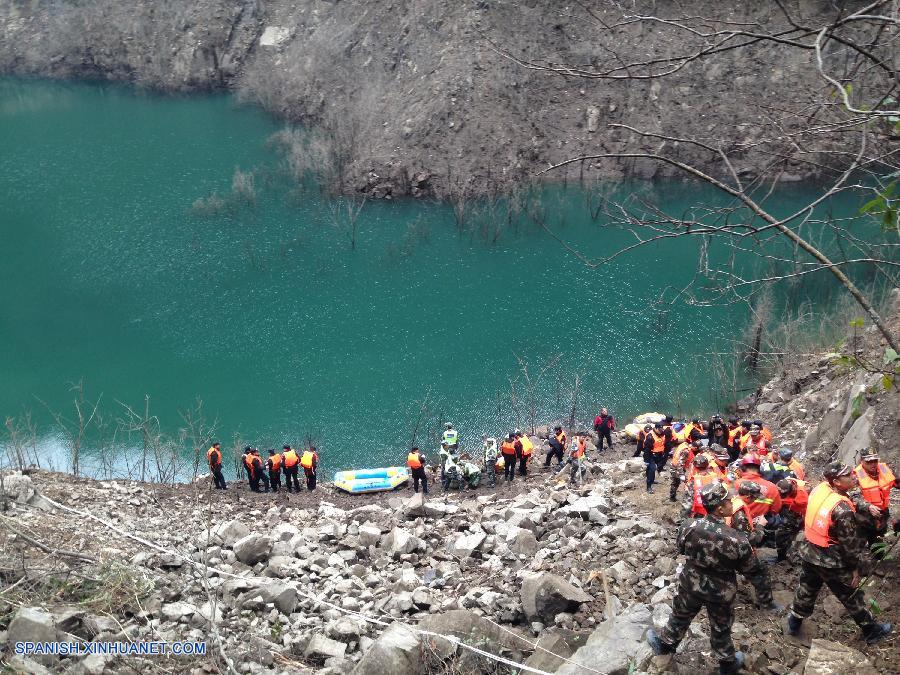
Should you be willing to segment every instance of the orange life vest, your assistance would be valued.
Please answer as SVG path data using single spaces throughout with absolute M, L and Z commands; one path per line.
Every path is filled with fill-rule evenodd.
M 836 493 L 827 482 L 822 482 L 810 493 L 805 518 L 805 534 L 807 541 L 815 545 L 826 548 L 832 544 L 829 533 L 832 522 L 832 513 L 837 504 L 844 502 L 855 511 L 852 501 L 847 496 Z
M 767 426 L 763 426 L 761 430 L 762 437 L 767 443 L 771 443 L 773 439 L 773 435 L 771 431 Z
M 249 454 L 244 455 L 243 458 L 244 463 L 248 470 L 252 471 L 252 454 L 247 453 Z
M 727 430 L 727 441 L 729 446 L 733 445 L 735 437 L 739 431 L 742 427 L 738 426 Z
M 522 446 L 522 454 L 527 457 L 531 455 L 533 451 L 534 445 L 527 436 L 523 435 L 519 440 Z
M 556 438 L 561 445 L 565 448 L 567 444 L 567 437 L 564 431 L 559 432 L 561 433 L 555 434 Z
M 251 475 L 255 477 L 259 475 L 261 471 L 261 459 L 252 454 L 248 455 L 247 464 L 250 471 Z
M 303 452 L 300 462 L 301 466 L 306 469 L 312 469 L 314 464 L 314 460 L 317 460 L 317 454 L 308 450 Z
M 661 435 L 657 435 L 655 431 L 651 431 L 650 433 L 653 438 L 653 445 L 652 452 L 655 454 L 661 454 L 665 452 L 665 448 L 666 438 L 665 434 Z
M 501 453 L 508 456 L 512 455 L 513 456 L 516 454 L 515 449 L 515 444 L 509 440 L 505 440 L 501 445 Z
M 413 469 L 417 469 L 422 467 L 423 463 L 421 461 L 420 454 L 416 452 L 412 452 L 408 454 L 407 462 L 407 466 Z
M 858 465 L 854 470 L 859 482 L 859 486 L 863 497 L 867 502 L 883 510 L 888 507 L 890 498 L 890 491 L 895 482 L 895 477 L 891 470 L 886 464 L 879 462 L 878 467 L 878 477 L 873 479 L 865 470 L 862 464 Z
M 672 463 L 675 466 L 687 466 L 693 459 L 693 454 L 691 451 L 691 443 L 683 442 L 678 445 L 673 454 Z
M 750 532 L 753 532 L 755 528 L 751 511 L 748 504 L 740 497 L 732 497 L 732 503 L 734 507 L 734 514 L 743 509 L 749 524 Z M 733 521 L 733 516 L 725 519 L 726 524 L 731 527 L 733 527 L 732 523 Z
M 797 460 L 792 458 L 788 466 L 790 470 L 794 473 L 796 477 L 802 481 L 805 480 L 805 470 L 802 464 Z
M 297 465 L 299 459 L 297 454 L 295 450 L 290 449 L 282 453 L 283 461 L 285 468 L 291 468 Z
M 282 456 L 279 452 L 275 454 L 270 456 L 269 459 L 271 466 L 271 470 L 276 472 L 280 470 L 282 462 Z
M 761 455 L 768 455 L 768 444 L 766 440 L 762 435 L 755 441 L 753 440 L 751 435 L 749 433 L 741 438 L 740 449 L 745 452 L 754 452 Z
M 805 517 L 807 510 L 809 499 L 809 494 L 804 488 L 805 484 L 801 485 L 802 481 L 788 479 L 798 485 L 794 496 L 782 498 L 782 506 L 800 516 Z
M 218 449 L 214 447 L 210 447 L 207 452 L 208 463 L 211 468 L 215 468 L 221 465 L 222 461 L 221 453 Z
M 574 440 L 574 446 L 575 448 L 572 452 L 572 457 L 577 459 L 582 457 L 585 453 L 586 445 L 585 441 L 583 437 L 579 437 Z

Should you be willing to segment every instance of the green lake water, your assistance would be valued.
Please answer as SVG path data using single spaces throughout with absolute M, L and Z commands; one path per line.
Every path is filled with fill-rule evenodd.
M 524 399 L 515 415 L 509 380 L 519 375 L 515 353 L 527 358 L 533 371 L 561 352 L 560 364 L 546 375 L 536 396 L 539 421 L 567 415 L 576 371 L 584 373 L 576 411 L 586 421 L 604 403 L 621 417 L 645 410 L 706 411 L 724 407 L 726 394 L 715 381 L 707 355 L 720 339 L 744 329 L 742 310 L 675 306 L 669 312 L 649 308 L 665 289 L 685 284 L 695 272 L 697 244 L 685 240 L 649 247 L 595 270 L 585 267 L 523 214 L 493 242 L 472 225 L 461 232 L 449 207 L 416 201 L 366 203 L 356 249 L 332 224 L 316 190 L 298 191 L 280 169 L 279 157 L 266 141 L 281 125 L 257 109 L 239 106 L 229 95 L 166 99 L 112 86 L 0 80 L 0 236 L 2 240 L 0 336 L 0 416 L 32 410 L 47 452 L 60 451 L 46 407 L 67 412 L 71 406 L 69 383 L 83 380 L 88 398 L 103 397 L 102 409 L 109 420 L 121 415 L 120 401 L 141 409 L 146 395 L 167 434 L 182 426 L 178 413 L 200 397 L 225 447 L 238 435 L 263 448 L 315 439 L 328 470 L 402 463 L 425 393 L 431 391 L 419 438 L 432 451 L 440 420 L 452 420 L 469 446 L 484 432 L 496 435 L 526 421 Z M 582 190 L 554 188 L 541 193 L 544 216 L 565 238 L 593 255 L 614 250 L 630 236 L 592 221 Z M 697 187 L 676 184 L 628 187 L 676 206 L 697 199 Z M 235 199 L 231 188 L 235 168 L 255 172 L 256 202 Z M 191 207 L 216 192 L 225 206 L 210 213 Z

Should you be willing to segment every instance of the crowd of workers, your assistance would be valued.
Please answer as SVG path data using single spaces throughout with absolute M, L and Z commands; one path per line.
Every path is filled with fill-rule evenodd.
M 822 481 L 814 486 L 805 468 L 789 447 L 775 447 L 772 431 L 760 420 L 726 420 L 716 414 L 706 421 L 675 422 L 671 416 L 643 426 L 637 435 L 634 457 L 642 457 L 646 465 L 646 491 L 652 494 L 659 473 L 670 470 L 669 500 L 680 504 L 681 523 L 676 547 L 687 559 L 677 579 L 671 617 L 662 631 L 648 630 L 647 639 L 656 654 L 673 654 L 696 615 L 705 607 L 709 618 L 711 646 L 718 660 L 720 674 L 737 673 L 743 665 L 743 654 L 735 650 L 731 637 L 738 573 L 753 585 L 759 606 L 777 612 L 785 609 L 774 603 L 767 568 L 756 555 L 757 548 L 770 545 L 777 554 L 766 562 L 774 564 L 787 560 L 792 547 L 801 573 L 785 624 L 788 634 L 798 635 L 803 621 L 811 615 L 823 584 L 831 590 L 861 629 L 863 638 L 872 645 L 891 633 L 892 625 L 877 622 L 868 608 L 859 576 L 884 554 L 883 539 L 890 525 L 890 493 L 897 483 L 893 473 L 874 451 L 865 453 L 855 468 L 836 461 L 825 468 Z M 483 434 L 480 458 L 460 451 L 459 434 L 451 423 L 446 423 L 441 439 L 438 468 L 443 490 L 478 487 L 484 475 L 492 488 L 501 472 L 507 486 L 518 476 L 527 476 L 536 449 L 533 439 L 516 429 L 499 440 Z M 304 470 L 307 491 L 315 490 L 318 456 L 315 446 L 298 452 L 286 444 L 281 452 L 270 450 L 264 463 L 257 449 L 248 446 L 241 458 L 252 491 L 278 491 L 283 471 L 287 491 L 300 491 L 299 468 Z M 572 483 L 584 479 L 589 434 L 579 431 L 570 436 L 558 425 L 549 433 L 544 468 L 561 473 L 569 468 Z M 427 457 L 415 446 L 406 457 L 414 488 L 428 493 Z M 597 453 L 612 445 L 613 418 L 604 407 L 594 420 Z M 216 443 L 206 452 L 216 489 L 225 489 L 220 445 Z M 900 532 L 900 520 L 893 522 L 893 532 Z
M 784 628 L 789 635 L 798 635 L 803 621 L 812 615 L 821 586 L 827 585 L 861 629 L 866 643 L 877 643 L 892 631 L 891 623 L 878 623 L 868 608 L 860 581 L 861 572 L 875 565 L 884 552 L 883 539 L 890 525 L 890 493 L 897 483 L 893 473 L 875 452 L 865 452 L 856 468 L 835 461 L 825 468 L 822 481 L 813 486 L 805 468 L 787 447 L 775 448 L 772 433 L 761 420 L 741 421 L 714 416 L 707 422 L 674 423 L 671 417 L 644 426 L 638 435 L 635 456 L 642 456 L 646 466 L 646 489 L 651 494 L 659 471 L 671 470 L 670 500 L 678 503 L 681 489 L 681 524 L 677 540 L 678 551 L 687 558 L 677 581 L 671 617 L 662 631 L 648 631 L 648 641 L 656 654 L 673 654 L 695 616 L 705 607 L 709 620 L 711 645 L 718 660 L 720 674 L 737 673 L 743 665 L 743 654 L 735 650 L 731 637 L 738 573 L 753 585 L 759 606 L 775 611 L 784 609 L 773 601 L 767 568 L 757 557 L 756 548 L 771 545 L 777 555 L 765 562 L 776 564 L 786 559 L 794 546 L 800 575 Z M 900 521 L 893 522 L 894 533 L 900 531 Z M 805 537 L 794 542 L 801 530 Z

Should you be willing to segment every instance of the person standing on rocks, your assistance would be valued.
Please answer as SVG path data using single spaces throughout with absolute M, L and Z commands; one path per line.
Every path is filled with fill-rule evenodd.
M 711 417 L 707 434 L 708 436 L 708 444 L 710 445 L 717 444 L 723 447 L 728 446 L 728 429 L 721 417 L 718 414 Z
M 317 481 L 318 455 L 315 447 L 311 446 L 309 449 L 304 451 L 300 460 L 300 465 L 303 467 L 307 489 L 309 491 L 315 490 Z
M 249 456 L 250 462 L 251 477 L 250 481 L 251 483 L 250 487 L 253 492 L 261 492 L 260 487 L 261 481 L 264 486 L 264 492 L 270 492 L 269 480 L 266 475 L 264 465 L 260 456 L 257 448 L 253 448 Z
M 421 452 L 418 447 L 413 447 L 407 457 L 407 466 L 409 467 L 413 481 L 414 492 L 418 494 L 420 481 L 422 482 L 423 494 L 428 495 L 428 485 L 427 476 L 425 470 L 426 458 Z
M 286 487 L 289 493 L 295 490 L 299 493 L 301 489 L 298 478 L 299 468 L 299 457 L 295 450 L 290 445 L 286 444 L 283 447 L 282 458 L 284 470 Z
M 874 644 L 889 634 L 892 628 L 891 623 L 877 623 L 868 609 L 864 593 L 860 587 L 860 565 L 866 546 L 858 530 L 855 513 L 860 504 L 853 504 L 847 493 L 857 486 L 857 477 L 850 467 L 840 462 L 832 462 L 824 471 L 824 480 L 810 494 L 804 524 L 806 540 L 799 544 L 798 552 L 801 562 L 800 576 L 787 622 L 788 635 L 798 635 L 804 619 L 812 615 L 817 597 L 823 585 L 827 585 L 860 628 L 867 643 Z
M 504 463 L 504 479 L 506 483 L 511 483 L 514 479 L 517 460 L 517 454 L 515 438 L 511 432 L 501 444 L 501 452 Z
M 276 453 L 274 449 L 269 449 L 268 452 L 267 467 L 269 475 L 269 480 L 272 492 L 277 492 L 281 485 L 281 473 L 282 457 L 280 453 Z
M 785 560 L 796 536 L 803 527 L 809 499 L 809 494 L 800 481 L 794 478 L 784 478 L 776 484 L 782 499 L 782 508 L 780 512 L 782 521 L 775 535 L 775 540 L 777 553 L 776 562 Z
M 739 671 L 744 663 L 744 653 L 736 652 L 731 637 L 731 629 L 734 619 L 734 602 L 737 589 L 736 574 L 740 573 L 752 581 L 757 589 L 763 586 L 765 571 L 745 534 L 727 526 L 723 520 L 733 514 L 733 507 L 728 490 L 722 483 L 716 482 L 702 488 L 701 498 L 708 515 L 702 518 L 686 520 L 678 535 L 677 546 L 680 553 L 686 556 L 687 560 L 677 580 L 671 615 L 667 624 L 658 634 L 651 628 L 647 633 L 648 643 L 657 655 L 674 654 L 695 616 L 705 607 L 709 621 L 711 646 L 718 661 L 720 675 L 730 675 Z M 763 604 L 771 604 L 771 592 L 769 596 L 757 599 Z
M 562 472 L 567 465 L 571 465 L 570 480 L 571 485 L 576 482 L 576 477 L 579 481 L 584 472 L 584 468 L 583 464 L 586 451 L 586 441 L 583 434 L 577 434 L 573 436 L 569 449 L 569 455 L 564 465 L 559 468 L 557 474 Z
M 495 487 L 496 483 L 497 463 L 497 459 L 499 451 L 496 438 L 488 438 L 486 434 L 482 434 L 483 450 L 483 463 L 484 471 L 487 477 L 489 487 Z
M 600 410 L 594 421 L 594 429 L 598 436 L 597 452 L 602 452 L 604 440 L 605 439 L 609 449 L 612 449 L 612 443 L 611 432 L 615 430 L 615 420 L 609 413 L 607 408 L 603 407 Z
M 442 436 L 442 443 L 445 444 L 448 449 L 452 454 L 457 452 L 459 448 L 459 443 L 458 432 L 454 428 L 452 423 L 448 422 L 445 425 L 445 430 Z
M 704 454 L 698 454 L 693 459 L 690 475 L 686 483 L 686 490 L 682 505 L 682 517 L 700 517 L 707 514 L 703 505 L 701 495 L 704 487 L 717 481 L 721 482 L 719 472 L 710 466 L 708 457 Z
M 215 489 L 227 489 L 226 483 L 222 471 L 222 455 L 219 442 L 214 442 L 211 447 L 207 450 L 207 457 L 210 471 L 214 481 L 214 485 Z
M 545 469 L 549 468 L 554 457 L 557 457 L 557 468 L 562 467 L 567 440 L 566 435 L 561 426 L 556 426 L 552 435 L 549 435 L 548 440 L 549 448 L 544 465 Z
M 644 461 L 647 465 L 646 470 L 646 480 L 647 492 L 652 494 L 657 471 L 662 471 L 670 445 L 670 437 L 666 433 L 663 423 L 655 423 L 654 428 L 644 437 L 642 452 Z
M 863 455 L 861 463 L 853 470 L 858 482 L 862 499 L 867 503 L 867 508 L 860 509 L 857 519 L 861 532 L 866 538 L 869 546 L 880 541 L 887 531 L 890 518 L 889 506 L 891 489 L 896 486 L 895 476 L 887 464 L 880 462 L 878 454 L 872 450 Z
M 251 446 L 246 446 L 241 456 L 241 464 L 246 473 L 249 485 L 252 487 L 253 483 L 252 472 L 252 464 L 251 460 L 252 450 Z
M 526 476 L 528 471 L 527 467 L 531 460 L 534 446 L 529 437 L 518 429 L 515 431 L 516 443 L 520 446 L 521 450 L 518 455 L 519 461 L 519 475 Z

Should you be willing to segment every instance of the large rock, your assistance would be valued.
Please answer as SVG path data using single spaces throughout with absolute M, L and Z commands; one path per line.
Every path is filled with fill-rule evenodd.
M 408 625 L 401 623 L 394 623 L 389 626 L 366 652 L 353 670 L 351 675 L 369 675 L 373 673 L 389 673 L 393 675 L 414 675 L 422 670 L 419 668 L 420 638 Z
M 315 634 L 309 641 L 304 651 L 304 657 L 309 658 L 323 660 L 330 658 L 335 658 L 342 659 L 345 654 L 347 646 L 346 644 L 329 638 L 320 634 Z
M 872 424 L 874 418 L 875 408 L 868 408 L 854 423 L 838 447 L 837 458 L 846 464 L 853 466 L 859 463 L 862 452 L 873 445 Z
M 236 557 L 239 561 L 249 565 L 253 565 L 268 558 L 274 543 L 270 537 L 254 533 L 246 536 L 240 539 L 234 543 L 233 548 Z
M 215 539 L 227 546 L 233 546 L 236 542 L 250 534 L 250 530 L 245 524 L 238 520 L 234 519 L 221 524 L 215 530 L 213 534 Z
M 524 613 L 529 621 L 539 621 L 547 625 L 552 625 L 556 615 L 562 612 L 576 612 L 581 603 L 593 601 L 593 597 L 556 575 L 547 573 L 541 573 L 525 578 L 520 592 Z
M 57 629 L 53 616 L 39 607 L 23 607 L 17 611 L 9 626 L 6 640 L 8 645 L 14 645 L 19 642 L 54 642 L 57 638 Z M 50 663 L 55 661 L 58 657 L 46 655 L 37 655 L 32 658 L 41 663 Z
M 844 675 L 849 672 L 858 675 L 873 675 L 877 672 L 864 654 L 845 645 L 822 639 L 813 639 L 811 643 L 808 657 L 803 670 L 803 675 Z
M 419 544 L 419 540 L 403 528 L 394 527 L 391 532 L 384 536 L 381 543 L 382 547 L 387 550 L 395 557 L 401 555 L 411 553 L 417 549 Z
M 557 671 L 557 675 L 582 675 L 585 671 L 583 667 L 600 668 L 602 672 L 611 675 L 625 675 L 631 672 L 644 670 L 652 657 L 652 651 L 644 638 L 646 631 L 651 625 L 652 618 L 650 610 L 646 605 L 637 604 L 630 607 L 620 615 L 602 622 L 588 639 L 586 644 L 575 652 L 571 659 L 572 663 L 567 663 Z
M 452 541 L 448 549 L 451 555 L 461 558 L 466 558 L 471 557 L 475 550 L 479 548 L 486 538 L 486 534 L 482 532 L 476 532 L 464 535 L 458 537 Z
M 513 630 L 508 629 L 504 630 L 485 618 L 467 609 L 459 609 L 424 617 L 418 624 L 418 629 L 442 635 L 451 635 L 471 645 L 483 648 L 487 645 L 495 653 L 501 649 L 517 649 L 522 650 L 528 647 L 529 642 Z M 438 653 L 448 656 L 455 652 L 456 648 L 452 642 L 438 638 L 429 638 L 430 644 Z
M 28 502 L 35 496 L 35 491 L 30 477 L 19 473 L 11 473 L 13 474 L 4 475 L 0 481 L 0 499 L 6 498 L 23 504 Z
M 359 527 L 358 535 L 359 543 L 364 547 L 375 545 L 381 540 L 382 534 L 380 527 L 368 524 L 365 524 Z

